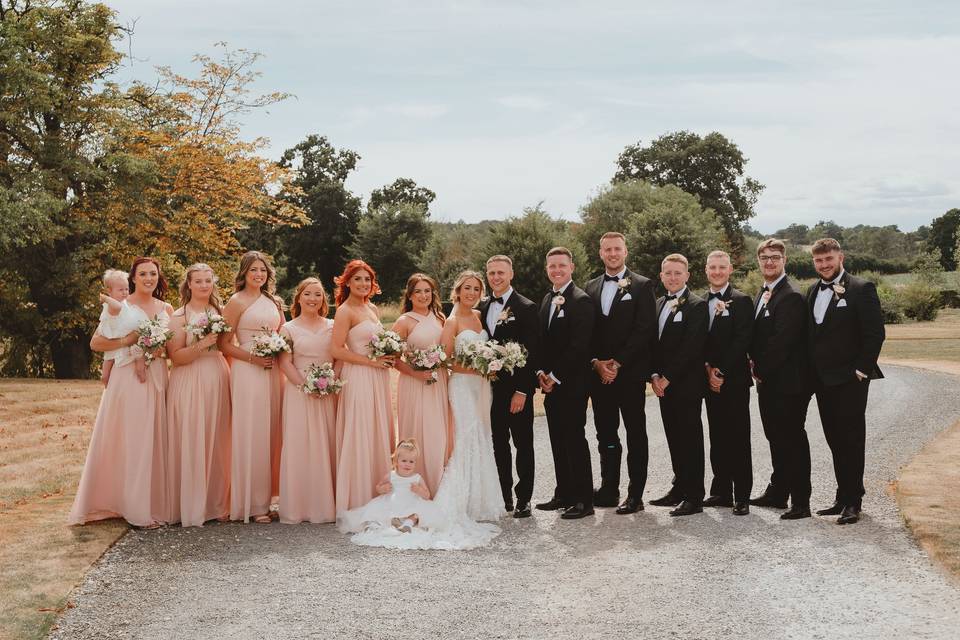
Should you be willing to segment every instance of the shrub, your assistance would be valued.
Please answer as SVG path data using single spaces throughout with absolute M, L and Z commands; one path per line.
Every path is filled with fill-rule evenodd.
M 899 324 L 904 322 L 905 318 L 903 307 L 903 303 L 900 293 L 893 287 L 881 283 L 877 285 L 877 291 L 885 324 Z
M 937 287 L 928 281 L 921 278 L 917 278 L 901 289 L 899 296 L 901 300 L 904 315 L 919 321 L 932 321 L 936 319 L 941 305 L 940 291 Z
M 761 274 L 757 269 L 746 273 L 735 280 L 735 287 L 744 293 L 755 299 L 763 285 L 763 278 Z

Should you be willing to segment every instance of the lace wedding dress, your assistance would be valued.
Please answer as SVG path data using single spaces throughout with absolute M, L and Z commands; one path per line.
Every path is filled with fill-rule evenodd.
M 422 519 L 421 524 L 408 534 L 386 529 L 358 534 L 351 539 L 357 544 L 410 549 L 468 549 L 486 545 L 501 532 L 498 526 L 477 520 L 498 520 L 504 512 L 496 465 L 493 454 L 490 421 L 491 392 L 489 382 L 477 375 L 454 373 L 450 378 L 449 395 L 454 421 L 454 448 L 443 474 L 437 494 L 432 502 L 437 511 Z M 466 330 L 456 336 L 457 347 L 468 341 L 486 340 L 486 333 Z

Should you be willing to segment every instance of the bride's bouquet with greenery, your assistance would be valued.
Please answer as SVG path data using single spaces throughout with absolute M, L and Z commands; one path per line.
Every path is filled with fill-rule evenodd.
M 320 364 L 312 364 L 307 371 L 305 378 L 305 383 L 301 386 L 301 390 L 308 395 L 319 397 L 338 394 L 341 390 L 345 382 L 336 376 L 332 363 L 324 363 Z
M 526 349 L 521 345 L 515 342 L 509 342 L 501 344 L 494 340 L 467 342 L 457 347 L 455 358 L 456 362 L 462 366 L 476 372 L 488 380 L 495 381 L 501 372 L 512 374 L 515 369 L 525 365 L 527 356 Z
M 405 362 L 416 371 L 431 371 L 431 378 L 425 382 L 429 385 L 435 383 L 438 379 L 440 370 L 449 366 L 448 356 L 441 345 L 436 345 L 426 349 L 415 349 L 405 352 L 402 357 Z

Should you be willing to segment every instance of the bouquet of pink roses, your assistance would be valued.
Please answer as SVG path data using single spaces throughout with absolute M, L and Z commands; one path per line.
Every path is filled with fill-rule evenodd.
M 157 318 L 150 320 L 145 320 L 140 323 L 137 329 L 138 339 L 135 346 L 143 353 L 147 366 L 158 356 L 154 355 L 167 344 L 166 343 L 173 337 L 173 332 L 168 329 L 167 321 Z
M 401 355 L 406 348 L 406 344 L 400 336 L 396 332 L 384 329 L 380 329 L 370 340 L 370 350 L 369 357 L 372 361 L 382 356 L 397 355 Z
M 407 351 L 402 357 L 404 361 L 416 371 L 431 371 L 431 379 L 426 381 L 428 385 L 437 382 L 439 375 L 439 370 L 449 366 L 448 357 L 441 345 L 436 345 L 426 349 L 416 349 Z
M 321 364 L 312 364 L 308 370 L 305 378 L 305 382 L 300 389 L 306 394 L 319 397 L 338 394 L 346 382 L 336 377 L 332 363 L 323 363 Z

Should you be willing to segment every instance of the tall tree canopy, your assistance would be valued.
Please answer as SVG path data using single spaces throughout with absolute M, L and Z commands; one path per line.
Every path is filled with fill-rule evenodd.
M 940 262 L 944 270 L 953 271 L 957 269 L 956 248 L 960 239 L 958 232 L 960 228 L 960 208 L 952 208 L 939 217 L 934 219 L 931 224 L 927 244 L 931 251 L 940 250 Z
M 383 293 L 381 300 L 390 303 L 398 302 L 403 291 L 408 277 L 413 273 L 420 270 L 420 262 L 430 236 L 427 210 L 420 204 L 405 203 L 384 205 L 374 211 L 364 214 L 361 218 L 355 239 L 348 250 L 351 257 L 364 259 L 378 274 L 378 281 Z
M 386 205 L 414 204 L 422 206 L 427 211 L 436 197 L 436 193 L 427 188 L 419 186 L 414 180 L 407 178 L 398 178 L 391 184 L 372 191 L 368 206 L 368 211 L 374 211 Z
M 742 244 L 741 225 L 755 215 L 754 207 L 764 185 L 745 174 L 746 158 L 737 145 L 718 132 L 712 132 L 703 137 L 687 130 L 662 135 L 645 147 L 640 143 L 627 146 L 618 158 L 618 170 L 613 178 L 614 182 L 640 179 L 660 186 L 671 184 L 699 198 L 702 206 L 713 210 L 724 230 L 731 246 L 738 250 Z

